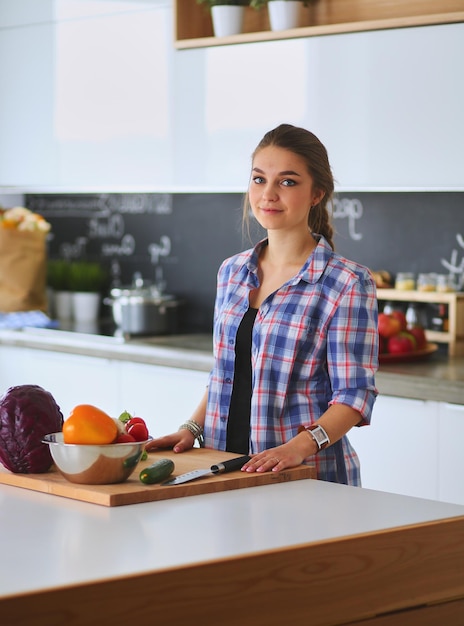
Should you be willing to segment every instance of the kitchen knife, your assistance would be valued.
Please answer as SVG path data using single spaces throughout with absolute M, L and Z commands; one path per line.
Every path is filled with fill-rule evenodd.
M 239 469 L 252 458 L 249 456 L 240 456 L 227 461 L 212 465 L 210 468 L 193 470 L 163 482 L 161 485 L 176 485 L 195 480 L 204 476 L 230 472 Z

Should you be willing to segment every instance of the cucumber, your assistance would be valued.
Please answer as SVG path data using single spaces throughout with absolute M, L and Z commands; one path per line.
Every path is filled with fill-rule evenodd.
M 138 452 L 124 460 L 123 465 L 126 468 L 131 468 L 135 467 L 141 458 L 143 451 L 144 450 L 139 450 Z
M 174 462 L 170 459 L 166 458 L 162 458 L 151 465 L 141 470 L 139 475 L 140 481 L 146 484 L 152 484 L 161 482 L 169 477 L 173 472 L 175 468 Z

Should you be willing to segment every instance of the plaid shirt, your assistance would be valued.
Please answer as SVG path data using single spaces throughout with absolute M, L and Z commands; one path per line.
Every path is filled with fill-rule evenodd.
M 253 329 L 251 354 L 253 375 L 250 426 L 250 453 L 256 453 L 286 442 L 295 436 L 300 425 L 308 426 L 318 419 L 333 402 L 345 404 L 360 412 L 360 425 L 368 424 L 376 396 L 375 375 L 378 363 L 377 305 L 375 283 L 367 269 L 334 253 L 324 238 L 317 235 L 319 243 L 298 274 L 265 300 L 259 309 Z M 205 446 L 225 450 L 228 414 L 234 377 L 235 343 L 238 326 L 249 305 L 249 292 L 259 285 L 257 270 L 259 251 L 268 242 L 264 240 L 253 248 L 225 260 L 219 269 L 214 320 L 214 348 L 215 364 L 209 378 L 208 400 L 205 424 Z M 319 479 L 355 485 L 360 485 L 359 461 L 345 435 L 341 440 L 322 451 L 315 457 L 308 457 L 307 462 L 316 464 Z

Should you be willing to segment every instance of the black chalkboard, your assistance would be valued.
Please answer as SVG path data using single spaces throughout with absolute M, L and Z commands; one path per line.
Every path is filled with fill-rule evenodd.
M 242 194 L 73 194 L 61 195 L 53 194 L 37 195 L 26 195 L 26 207 L 42 215 L 53 225 L 47 249 L 49 258 L 98 260 L 108 268 L 113 284 L 130 285 L 135 272 L 140 272 L 145 279 L 164 281 L 166 293 L 175 294 L 184 304 L 179 312 L 181 332 L 207 332 L 211 330 L 217 269 L 224 258 L 251 244 L 243 239 L 241 226 Z
M 180 315 L 180 332 L 209 332 L 211 328 L 217 268 L 223 259 L 250 246 L 251 242 L 242 232 L 241 220 L 243 196 L 237 193 L 142 194 L 31 194 L 26 196 L 26 206 L 44 216 L 53 225 L 48 247 L 49 258 L 98 260 L 107 266 L 115 283 L 130 284 L 134 272 L 140 272 L 145 279 L 163 279 L 167 292 L 174 294 L 185 302 Z M 457 192 L 362 192 L 337 194 L 334 203 L 335 246 L 338 252 L 375 270 L 386 269 L 393 275 L 400 271 L 449 273 L 451 266 L 461 276 L 464 272 L 464 194 Z M 256 242 L 264 233 L 256 227 L 251 239 Z
M 458 275 L 464 273 L 464 193 L 455 192 L 411 192 L 381 193 L 360 193 L 341 194 L 335 199 L 334 210 L 334 225 L 337 231 L 336 240 L 337 250 L 346 257 L 351 258 L 375 270 L 386 269 L 394 275 L 399 271 L 448 273 L 453 268 Z

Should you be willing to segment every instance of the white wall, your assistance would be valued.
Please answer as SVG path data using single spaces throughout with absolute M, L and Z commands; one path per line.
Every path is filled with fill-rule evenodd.
M 464 24 L 390 30 L 189 50 L 175 50 L 172 43 L 173 21 L 171 2 L 158 0 L 0 0 L 0 186 L 24 189 L 196 191 L 242 191 L 247 183 L 250 153 L 265 131 L 284 120 L 310 128 L 326 143 L 339 189 L 464 189 L 462 147 L 464 136 L 464 82 L 459 79 L 464 53 Z

